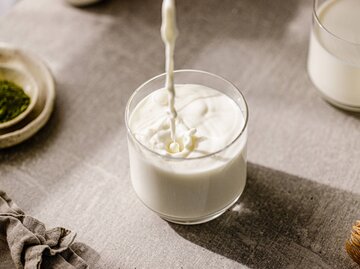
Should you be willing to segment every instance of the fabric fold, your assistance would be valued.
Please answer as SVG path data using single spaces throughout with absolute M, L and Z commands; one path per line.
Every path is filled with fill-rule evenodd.
M 62 268 L 63 269 L 85 269 L 89 268 L 83 259 L 74 252 L 70 247 L 76 237 L 76 233 L 61 227 L 57 227 L 52 229 L 47 230 L 44 224 L 35 218 L 28 216 L 9 198 L 5 192 L 0 191 L 0 237 L 7 242 L 10 253 L 15 266 L 18 269 Z

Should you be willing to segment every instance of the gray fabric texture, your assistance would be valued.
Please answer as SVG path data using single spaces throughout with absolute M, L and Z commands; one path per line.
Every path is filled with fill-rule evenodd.
M 351 227 L 360 216 L 360 116 L 339 110 L 324 102 L 308 78 L 306 66 L 313 0 L 177 0 L 177 18 L 180 33 L 176 43 L 175 69 L 200 69 L 224 76 L 244 92 L 250 110 L 248 144 L 248 179 L 244 192 L 235 206 L 219 218 L 206 224 L 192 227 L 184 227 L 167 223 L 143 205 L 136 196 L 131 186 L 124 116 L 126 102 L 137 87 L 150 78 L 164 72 L 164 47 L 160 37 L 161 14 L 161 0 L 108 0 L 87 8 L 74 8 L 62 0 L 20 0 L 14 9 L 0 19 L 0 40 L 34 52 L 47 62 L 56 80 L 56 107 L 51 119 L 45 127 L 33 137 L 21 145 L 0 151 L 0 188 L 6 191 L 27 214 L 36 217 L 52 227 L 61 226 L 77 232 L 76 252 L 94 269 L 240 268 L 269 269 L 359 268 L 345 252 L 344 245 L 350 235 Z M 7 257 L 3 258 L 0 265 L 7 269 Z
M 0 245 L 0 252 L 4 252 L 9 251 L 16 268 L 21 269 L 59 268 L 68 269 L 84 269 L 88 268 L 85 262 L 71 250 L 70 246 L 74 241 L 76 234 L 66 229 L 59 227 L 47 230 L 43 223 L 32 217 L 25 214 L 4 192 L 0 190 L 0 235 L 3 241 L 7 241 L 7 247 Z

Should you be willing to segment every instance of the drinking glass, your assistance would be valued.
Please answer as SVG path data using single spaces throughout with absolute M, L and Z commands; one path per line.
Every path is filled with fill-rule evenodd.
M 314 0 L 313 4 L 312 25 L 308 57 L 308 62 L 307 66 L 309 76 L 313 83 L 325 99 L 332 104 L 344 109 L 354 111 L 360 111 L 360 43 L 356 43 L 339 36 L 334 33 L 323 24 L 321 20 L 321 14 L 326 11 L 325 9 L 331 8 L 334 3 L 340 0 Z M 353 25 L 354 29 L 359 26 Z
M 125 116 L 127 131 L 131 182 L 138 197 L 146 206 L 168 221 L 181 224 L 196 224 L 206 222 L 215 218 L 222 214 L 237 201 L 244 189 L 246 181 L 246 159 L 248 108 L 244 96 L 233 84 L 219 76 L 204 71 L 192 70 L 179 70 L 174 72 L 175 78 L 175 84 L 200 84 L 217 90 L 231 98 L 238 106 L 244 118 L 244 124 L 238 131 L 235 139 L 218 151 L 199 157 L 189 157 L 185 158 L 162 155 L 150 149 L 137 139 L 130 127 L 129 120 L 134 109 L 140 101 L 153 92 L 165 86 L 166 74 L 159 75 L 142 84 L 132 95 L 127 104 Z

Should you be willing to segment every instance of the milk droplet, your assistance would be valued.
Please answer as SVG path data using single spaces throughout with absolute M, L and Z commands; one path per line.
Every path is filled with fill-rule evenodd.
M 173 142 L 169 145 L 169 149 L 171 153 L 176 153 L 180 152 L 180 146 L 177 142 Z

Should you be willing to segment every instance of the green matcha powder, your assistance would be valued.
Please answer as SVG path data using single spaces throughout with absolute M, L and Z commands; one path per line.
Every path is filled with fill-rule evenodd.
M 26 95 L 22 88 L 17 85 L 16 84 L 6 80 L 0 80 L 0 124 L 13 119 L 26 110 L 30 103 L 30 97 Z

